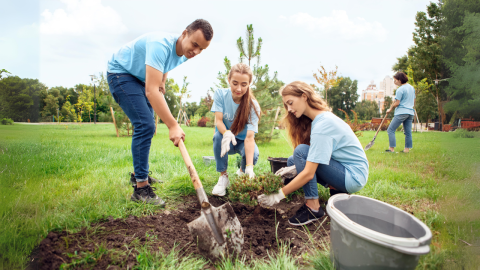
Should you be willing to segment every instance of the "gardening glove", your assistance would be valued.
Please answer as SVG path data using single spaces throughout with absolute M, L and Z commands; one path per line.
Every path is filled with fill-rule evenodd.
M 246 165 L 245 174 L 246 174 L 250 177 L 248 178 L 254 178 L 256 176 L 253 170 L 254 165 L 248 165 L 247 167 Z
M 235 145 L 237 144 L 235 137 L 235 135 L 229 130 L 228 130 L 223 134 L 223 138 L 221 144 L 221 157 L 222 157 L 229 152 L 230 148 L 230 143 L 234 143 L 232 144 Z
M 275 174 L 276 175 L 281 176 L 283 179 L 288 178 L 292 178 L 296 176 L 297 175 L 297 171 L 295 165 L 287 167 L 284 167 L 278 170 Z
M 281 188 L 276 194 L 267 195 L 263 194 L 258 196 L 257 200 L 260 205 L 265 207 L 266 206 L 272 206 L 278 203 L 283 199 L 285 198 L 285 196 Z

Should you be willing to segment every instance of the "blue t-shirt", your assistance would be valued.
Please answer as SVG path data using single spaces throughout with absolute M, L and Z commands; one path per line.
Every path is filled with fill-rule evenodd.
M 120 50 L 114 54 L 108 62 L 108 73 L 129 73 L 145 83 L 146 71 L 146 64 L 160 71 L 164 74 L 188 60 L 185 56 L 178 56 L 176 53 L 176 42 L 179 36 L 158 32 L 154 32 L 143 35 L 120 48 Z
M 211 109 L 211 112 L 223 112 L 223 122 L 228 130 L 230 130 L 230 128 L 233 123 L 235 116 L 235 114 L 240 104 L 236 104 L 233 100 L 231 91 L 228 87 L 227 89 L 219 89 L 215 91 L 214 98 L 214 102 Z M 240 140 L 245 140 L 247 134 L 247 130 L 255 131 L 253 132 L 258 134 L 258 123 L 259 119 L 256 113 L 254 108 L 252 106 L 250 114 L 250 118 L 245 127 L 239 134 L 234 137 Z M 260 113 L 260 108 L 257 101 L 253 99 L 253 102 L 256 108 L 258 113 Z
M 329 165 L 331 158 L 342 164 L 345 168 L 345 185 L 348 192 L 353 193 L 359 191 L 367 182 L 369 170 L 369 164 L 366 155 L 360 142 L 348 124 L 331 112 L 325 112 L 316 116 L 311 125 L 310 146 L 307 161 L 315 163 Z
M 399 105 L 400 106 L 396 107 L 394 115 L 406 114 L 413 115 L 414 115 L 414 109 L 413 109 L 415 97 L 415 89 L 408 83 L 401 86 L 396 90 L 396 94 L 395 99 L 400 101 Z

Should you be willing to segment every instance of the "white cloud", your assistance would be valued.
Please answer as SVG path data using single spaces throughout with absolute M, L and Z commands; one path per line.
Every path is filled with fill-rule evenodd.
M 121 18 L 115 10 L 107 6 L 103 6 L 100 0 L 61 0 L 66 5 L 66 9 L 59 8 L 53 11 L 53 14 L 49 9 L 45 9 L 41 16 L 43 17 L 40 26 L 40 31 L 42 34 L 55 35 L 63 35 L 67 34 L 74 35 L 91 35 L 107 33 L 112 34 L 117 34 L 125 32 L 127 30 L 126 26 L 122 23 Z
M 378 21 L 369 22 L 363 18 L 358 17 L 352 21 L 344 10 L 333 10 L 330 16 L 322 17 L 314 17 L 307 13 L 298 13 L 290 16 L 290 22 L 295 25 L 306 27 L 308 31 L 315 32 L 320 35 L 326 35 L 339 36 L 343 39 L 348 40 L 365 40 L 373 38 L 376 41 L 385 41 L 387 33 L 387 30 Z

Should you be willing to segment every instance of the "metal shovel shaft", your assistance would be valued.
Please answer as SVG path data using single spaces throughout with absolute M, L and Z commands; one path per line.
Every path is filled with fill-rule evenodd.
M 386 113 L 384 119 L 383 117 L 382 121 L 379 126 L 372 141 L 366 146 L 364 150 L 366 151 L 367 150 L 371 148 L 374 144 L 374 142 L 385 120 L 388 115 L 388 113 Z

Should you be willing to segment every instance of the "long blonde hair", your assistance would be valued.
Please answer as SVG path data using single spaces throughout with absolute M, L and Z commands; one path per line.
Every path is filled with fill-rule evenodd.
M 251 90 L 249 85 L 247 91 L 242 97 L 239 106 L 236 111 L 235 115 L 234 120 L 230 129 L 233 134 L 237 135 L 244 129 L 247 122 L 251 120 L 251 108 L 253 107 L 255 112 L 260 120 L 260 113 L 254 105 L 253 101 L 255 98 Z M 247 74 L 249 77 L 249 84 L 251 84 L 253 77 L 253 73 L 249 66 L 243 63 L 238 63 L 232 66 L 230 71 L 228 75 L 228 79 L 230 82 L 233 73 Z
M 282 121 L 287 130 L 287 133 L 295 149 L 299 144 L 305 144 L 310 145 L 310 137 L 312 120 L 306 116 L 303 115 L 297 119 L 296 116 L 288 112 L 287 104 L 284 104 L 285 112 Z M 331 111 L 331 109 L 328 105 L 313 88 L 311 85 L 301 81 L 295 81 L 285 86 L 280 90 L 280 94 L 283 96 L 291 95 L 292 96 L 300 97 L 305 94 L 307 98 L 307 105 L 315 109 L 325 111 Z

